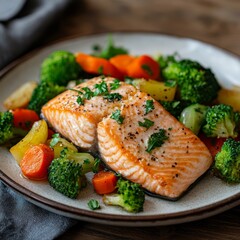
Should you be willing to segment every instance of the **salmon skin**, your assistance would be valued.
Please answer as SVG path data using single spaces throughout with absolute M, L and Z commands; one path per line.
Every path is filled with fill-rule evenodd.
M 48 102 L 42 109 L 42 113 L 45 119 L 52 125 L 55 130 L 81 148 L 93 152 L 97 149 L 103 161 L 113 170 L 129 180 L 140 184 L 143 188 L 152 193 L 171 199 L 177 199 L 194 182 L 209 169 L 213 160 L 206 146 L 188 129 L 163 108 L 160 104 L 151 97 L 145 93 L 141 92 L 131 85 L 121 82 L 116 89 L 111 88 L 116 79 L 98 77 L 76 86 L 73 90 L 68 90 Z M 96 91 L 96 86 L 106 82 L 108 94 L 117 93 L 121 95 L 121 99 L 109 101 L 104 94 L 96 94 L 90 98 L 84 100 L 84 104 L 79 104 L 78 97 L 80 92 L 86 95 L 86 88 L 92 91 Z
M 116 90 L 111 90 L 112 85 L 116 79 L 112 78 L 106 78 L 98 77 L 80 84 L 72 89 L 75 90 L 68 90 L 49 101 L 42 109 L 42 115 L 55 130 L 79 147 L 87 151 L 95 150 L 97 137 L 96 131 L 98 122 L 100 122 L 103 118 L 111 113 L 115 108 L 119 108 L 124 100 L 136 93 L 136 88 L 123 82 L 119 82 L 119 86 Z M 85 94 L 90 91 L 96 91 L 95 86 L 100 84 L 106 82 L 108 94 L 119 93 L 122 99 L 110 101 L 104 97 L 104 94 L 100 94 L 84 100 L 84 104 L 79 104 L 78 101 L 79 91 Z M 104 86 L 102 86 L 102 90 L 104 91 Z
M 180 196 L 187 190 L 189 186 L 199 178 L 212 165 L 212 158 L 206 146 L 201 142 L 199 138 L 167 112 L 159 103 L 146 94 L 138 91 L 133 97 L 122 105 L 120 114 L 124 120 L 121 124 L 109 116 L 99 122 L 97 130 L 99 151 L 104 162 L 112 169 L 126 178 L 134 182 L 141 184 L 143 188 L 151 192 L 174 200 Z M 165 139 L 161 145 L 149 151 L 150 138 L 162 131 L 165 135 Z M 153 109 L 146 114 L 146 102 L 153 102 Z M 146 126 L 142 126 L 144 122 L 152 123 Z

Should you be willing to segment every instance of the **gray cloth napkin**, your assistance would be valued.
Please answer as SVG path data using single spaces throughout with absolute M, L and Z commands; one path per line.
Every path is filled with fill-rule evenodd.
M 48 27 L 57 19 L 72 0 L 0 0 L 0 69 L 19 56 L 27 51 L 43 37 Z M 55 214 L 34 205 L 27 201 L 0 181 L 0 240 L 6 240 L 32 240 L 39 239 L 44 240 L 53 239 L 61 234 L 76 223 L 78 221 Z
M 31 203 L 27 201 L 2 183 L 0 182 L 0 240 L 49 240 L 54 239 L 59 236 L 72 226 L 77 223 L 77 221 L 66 217 L 55 214 L 43 209 L 38 207 Z
M 44 34 L 49 26 L 61 16 L 61 14 L 66 8 L 72 0 L 0 0 L 0 66 L 0 70 L 10 62 L 24 53 L 32 47 L 40 39 L 44 37 Z

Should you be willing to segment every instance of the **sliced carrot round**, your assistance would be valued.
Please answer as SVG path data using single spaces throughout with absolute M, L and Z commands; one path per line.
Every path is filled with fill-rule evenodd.
M 116 188 L 117 179 L 116 175 L 112 172 L 108 171 L 101 171 L 97 173 L 96 173 L 93 178 L 92 181 L 94 188 L 96 192 L 96 193 L 101 194 L 106 194 L 114 192 Z
M 44 144 L 39 144 L 34 146 L 33 146 L 27 150 L 23 157 L 23 158 L 20 163 L 20 167 L 24 176 L 25 176 L 30 179 L 35 180 L 39 180 L 46 179 L 48 174 L 48 168 L 52 161 L 54 157 L 54 153 L 52 149 L 48 146 Z

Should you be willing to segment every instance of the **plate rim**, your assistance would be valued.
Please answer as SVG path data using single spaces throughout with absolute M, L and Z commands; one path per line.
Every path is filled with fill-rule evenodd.
M 139 215 L 133 216 L 96 212 L 89 210 L 81 209 L 73 207 L 51 200 L 39 195 L 36 193 L 29 190 L 16 182 L 8 176 L 0 169 L 0 179 L 6 184 L 32 202 L 42 204 L 50 208 L 66 214 L 69 214 L 76 218 L 81 217 L 86 217 L 93 220 L 102 221 L 100 220 L 106 221 L 110 219 L 116 223 L 122 221 L 130 223 L 138 221 L 142 223 L 157 221 L 160 226 L 159 221 L 180 219 L 180 223 L 187 222 L 187 218 L 193 217 L 199 215 L 195 220 L 204 218 L 205 215 L 213 216 L 215 211 L 219 213 L 229 209 L 240 203 L 240 192 L 229 197 L 228 198 L 206 206 L 176 213 L 149 215 Z M 0 70 L 0 81 L 9 72 L 22 63 L 23 63 L 39 53 L 40 51 L 52 46 L 83 37 L 92 37 L 101 35 L 118 34 L 135 34 L 163 36 L 185 40 L 191 40 L 208 45 L 235 58 L 240 58 L 240 55 L 237 54 L 218 46 L 198 39 L 159 32 L 149 31 L 113 31 L 109 32 L 98 32 L 86 34 L 77 34 L 66 37 L 63 37 L 43 45 L 28 52 L 15 60 Z

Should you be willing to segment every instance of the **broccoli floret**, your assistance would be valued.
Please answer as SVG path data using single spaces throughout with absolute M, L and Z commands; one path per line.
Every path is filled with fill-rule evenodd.
M 87 173 L 95 170 L 97 163 L 98 165 L 98 160 L 88 153 L 84 153 L 74 152 L 70 150 L 65 149 L 59 158 L 54 159 L 49 167 L 48 172 L 48 180 L 50 185 L 57 191 L 70 198 L 76 199 L 81 189 L 86 186 L 85 175 Z
M 230 138 L 224 142 L 224 143 L 221 149 L 217 154 L 215 158 L 214 168 L 217 175 L 227 182 L 232 183 L 240 183 L 240 141 L 235 141 L 234 139 Z
M 189 104 L 189 102 L 183 101 L 179 101 L 175 100 L 177 101 L 159 101 L 160 104 L 170 113 L 175 117 L 178 119 L 180 116 L 180 115 L 184 108 L 188 106 Z
M 207 137 L 237 137 L 238 133 L 237 132 L 237 128 L 236 121 L 238 118 L 236 113 L 234 113 L 233 109 L 231 106 L 223 104 L 213 106 L 207 110 L 205 119 L 206 123 L 203 127 L 203 131 Z
M 62 92 L 66 90 L 66 88 L 62 86 L 55 85 L 49 82 L 40 82 L 36 88 L 34 90 L 29 103 L 28 108 L 29 109 L 36 111 L 39 114 L 41 111 L 42 106 L 50 100 Z
M 79 78 L 81 72 L 81 68 L 79 64 L 76 62 L 74 54 L 71 53 L 66 51 L 55 51 L 46 58 L 43 62 L 41 66 L 40 76 L 40 80 L 44 82 L 48 82 L 61 86 L 66 86 L 69 81 L 71 80 L 75 80 Z
M 205 117 L 208 107 L 204 105 L 198 104 L 192 104 L 184 109 L 181 114 L 180 118 L 180 122 L 181 122 L 195 134 L 198 135 L 198 134 L 203 123 L 205 119 Z
M 165 81 L 176 81 L 179 98 L 181 100 L 189 101 L 193 103 L 208 104 L 212 102 L 217 96 L 218 91 L 220 87 L 214 75 L 211 70 L 202 66 L 198 62 L 186 59 L 186 60 L 175 61 L 173 60 L 169 61 L 167 66 L 162 68 L 162 74 Z
M 139 184 L 128 181 L 121 178 L 119 178 L 117 182 L 117 193 L 109 194 L 104 195 L 103 200 L 103 202 L 107 205 L 112 205 L 119 206 L 126 210 L 126 211 L 131 212 L 137 213 L 138 212 L 143 211 L 143 207 L 145 200 L 145 195 L 143 190 Z
M 19 128 L 14 127 L 13 120 L 13 116 L 12 112 L 8 111 L 4 112 L 0 112 L 0 145 L 3 145 L 9 143 L 13 138 L 20 137 L 24 137 L 27 133 L 28 132 L 24 130 Z

